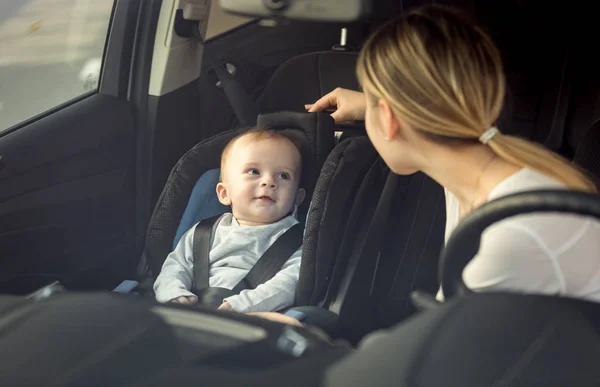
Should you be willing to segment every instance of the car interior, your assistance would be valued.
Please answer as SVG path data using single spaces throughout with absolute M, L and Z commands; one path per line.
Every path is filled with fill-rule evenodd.
M 443 187 L 421 172 L 406 176 L 394 174 L 376 152 L 361 122 L 335 123 L 327 112 L 307 113 L 304 106 L 338 87 L 360 91 L 355 68 L 361 45 L 379 24 L 415 6 L 434 3 L 456 6 L 470 13 L 489 31 L 502 53 L 508 85 L 506 104 L 498 126 L 507 133 L 531 139 L 563 155 L 600 180 L 600 79 L 598 61 L 590 49 L 596 41 L 592 5 L 554 4 L 533 0 L 102 0 L 22 0 L 0 6 L 0 118 L 0 353 L 4 363 L 0 376 L 4 385 L 195 385 L 206 379 L 211 385 L 410 386 L 463 385 L 531 386 L 600 385 L 600 372 L 594 362 L 600 355 L 600 307 L 592 302 L 559 297 L 505 293 L 472 293 L 462 281 L 462 271 L 476 253 L 484 229 L 505 218 L 531 212 L 564 212 L 600 218 L 600 201 L 597 195 L 546 190 L 508 196 L 486 204 L 468 216 L 444 247 L 445 207 Z M 309 196 L 296 214 L 304 227 L 302 262 L 295 303 L 289 310 L 303 314 L 304 329 L 254 317 L 193 306 L 155 303 L 151 285 L 180 237 L 196 223 L 227 211 L 216 198 L 221 153 L 226 142 L 252 125 L 290 132 L 304 143 L 302 182 Z M 433 297 L 441 285 L 448 301 L 439 304 Z

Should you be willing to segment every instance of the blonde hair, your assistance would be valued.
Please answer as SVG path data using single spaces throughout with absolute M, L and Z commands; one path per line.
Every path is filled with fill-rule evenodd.
M 458 10 L 445 6 L 432 5 L 416 8 L 381 26 L 368 40 L 362 50 L 357 63 L 357 75 L 370 102 L 382 99 L 386 100 L 394 112 L 409 125 L 431 140 L 441 143 L 475 143 L 484 132 L 496 123 L 503 106 L 506 90 L 506 84 L 500 53 L 487 33 Z M 571 189 L 590 192 L 597 192 L 596 186 L 584 173 L 573 166 L 564 158 L 535 143 L 513 136 L 497 133 L 487 144 L 499 157 L 518 166 L 530 168 L 560 181 Z
M 236 136 L 227 143 L 221 154 L 221 174 L 220 181 L 224 172 L 228 156 L 235 143 L 239 140 L 247 137 L 252 141 L 256 142 L 266 140 L 281 140 L 290 142 L 297 149 L 300 160 L 300 164 L 298 173 L 301 174 L 302 164 L 302 144 L 291 136 L 289 136 L 280 130 L 267 129 L 255 127 L 247 130 Z

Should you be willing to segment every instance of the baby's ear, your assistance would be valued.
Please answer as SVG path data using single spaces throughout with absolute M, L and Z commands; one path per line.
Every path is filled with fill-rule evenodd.
M 231 204 L 231 200 L 228 194 L 228 191 L 226 186 L 223 182 L 219 182 L 216 187 L 216 192 L 220 203 L 226 206 L 230 206 Z
M 298 206 L 300 206 L 304 200 L 306 196 L 306 192 L 303 188 L 299 188 L 296 195 L 296 200 L 295 204 Z

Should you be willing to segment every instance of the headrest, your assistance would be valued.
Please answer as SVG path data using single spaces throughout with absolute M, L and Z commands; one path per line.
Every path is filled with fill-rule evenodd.
M 314 102 L 322 96 L 338 87 L 354 90 L 360 90 L 356 74 L 356 67 L 357 53 L 324 51 L 305 54 L 291 58 L 274 72 L 257 102 L 260 111 L 266 113 L 278 112 L 286 110 L 290 111 L 305 112 L 304 104 Z
M 302 151 L 303 163 L 303 182 L 310 186 L 303 186 L 308 192 L 312 192 L 321 168 L 334 144 L 334 132 L 335 124 L 333 119 L 328 113 L 304 113 L 298 112 L 285 111 L 258 115 L 257 126 L 272 129 L 277 129 L 285 131 L 287 135 L 296 139 L 302 144 L 304 144 Z M 301 132 L 293 129 L 301 129 Z

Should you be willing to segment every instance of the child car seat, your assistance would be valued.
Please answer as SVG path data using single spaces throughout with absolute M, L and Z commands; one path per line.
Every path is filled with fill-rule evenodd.
M 203 218 L 223 213 L 226 209 L 219 203 L 211 188 L 217 184 L 220 151 L 227 141 L 240 132 L 226 132 L 214 136 L 202 142 L 183 156 L 172 171 L 166 185 L 157 202 L 148 227 L 146 241 L 137 270 L 137 277 L 143 280 L 156 275 L 165 259 L 186 230 Z M 223 89 L 237 116 L 239 122 L 253 122 L 258 112 L 264 113 L 262 120 L 264 125 L 272 117 L 270 124 L 277 124 L 278 117 L 282 118 L 281 126 L 298 127 L 292 122 L 287 124 L 284 111 L 304 113 L 304 104 L 315 100 L 325 93 L 338 86 L 353 89 L 359 89 L 354 70 L 357 55 L 353 53 L 325 52 L 316 52 L 295 57 L 283 64 L 272 76 L 258 100 L 254 101 L 247 93 L 238 80 L 226 71 L 216 71 L 223 85 Z M 319 115 L 317 120 L 294 118 L 304 120 L 302 125 L 308 125 L 312 128 L 304 134 L 312 134 L 307 139 L 311 144 L 311 152 L 316 164 L 314 168 L 316 175 L 333 144 L 333 128 L 329 130 L 321 130 L 316 127 L 333 127 L 329 117 L 325 118 Z M 301 93 L 290 87 L 289 80 L 298 79 L 299 73 L 306 80 L 306 74 L 314 74 L 313 82 L 302 81 Z M 306 200 L 299 210 L 300 221 L 303 222 L 310 201 Z M 309 199 L 312 190 L 306 187 Z M 218 66 L 220 61 L 216 61 L 212 66 Z M 196 199 L 187 201 L 192 197 Z
M 368 248 L 363 246 L 374 217 L 374 212 L 381 196 L 389 171 L 377 154 L 361 128 L 338 125 L 337 129 L 344 131 L 342 138 L 358 133 L 362 134 L 348 142 L 342 142 L 333 150 L 324 166 L 311 202 L 311 210 L 306 224 L 302 263 L 295 304 L 303 306 L 319 306 L 339 314 L 342 326 L 347 322 L 345 337 L 356 327 L 355 337 L 376 328 L 393 324 L 413 311 L 409 299 L 410 291 L 415 288 L 436 290 L 437 284 L 437 257 L 443 241 L 444 213 L 443 189 L 423 174 L 397 178 L 394 203 L 391 207 L 392 214 L 381 219 L 389 219 L 382 241 L 370 241 Z M 303 111 L 305 103 L 313 102 L 336 87 L 359 90 L 355 69 L 357 53 L 317 52 L 294 57 L 280 67 L 272 76 L 260 97 L 256 100 L 255 109 L 263 113 L 281 110 Z M 244 110 L 239 102 L 249 98 L 237 98 L 240 90 L 234 78 L 221 70 L 222 81 L 231 104 L 239 117 Z M 378 262 L 377 255 L 380 242 L 384 249 Z M 385 309 L 377 308 L 382 302 L 387 304 Z M 372 314 L 369 304 L 379 310 Z M 374 300 L 372 290 L 382 300 Z M 289 84 L 301 78 L 302 84 Z M 376 284 L 371 288 L 371 283 L 376 276 Z
M 159 273 L 164 261 L 182 235 L 186 231 L 199 221 L 225 212 L 229 209 L 218 202 L 215 191 L 218 180 L 221 155 L 223 149 L 230 140 L 247 129 L 232 129 L 201 142 L 188 151 L 173 168 L 153 212 L 147 233 L 146 243 L 140 264 L 142 276 L 154 277 Z M 332 118 L 326 113 L 277 112 L 258 116 L 258 126 L 278 130 L 284 130 L 304 143 L 302 186 L 306 189 L 309 199 L 312 194 L 319 171 L 328 153 L 333 146 L 334 123 Z M 307 199 L 298 209 L 299 222 L 304 222 L 309 203 Z
M 335 328 L 325 327 L 328 333 L 356 342 L 367 332 L 391 326 L 414 312 L 410 299 L 411 290 L 424 289 L 433 292 L 437 289 L 437 272 L 438 258 L 443 242 L 445 219 L 444 193 L 441 186 L 422 173 L 404 176 L 391 173 L 366 136 L 362 135 L 349 138 L 339 143 L 331 152 L 323 167 L 315 189 L 305 230 L 303 257 L 296 299 L 297 305 L 321 307 L 340 315 Z M 312 308 L 294 308 L 311 314 Z

